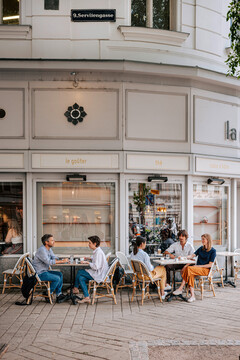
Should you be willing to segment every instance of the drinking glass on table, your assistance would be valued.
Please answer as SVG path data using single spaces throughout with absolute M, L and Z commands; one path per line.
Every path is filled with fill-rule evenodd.
M 170 255 L 168 254 L 166 254 L 166 260 L 169 260 L 170 259 Z

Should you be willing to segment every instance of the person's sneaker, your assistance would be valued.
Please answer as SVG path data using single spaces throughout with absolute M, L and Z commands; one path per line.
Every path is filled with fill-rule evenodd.
M 173 288 L 168 284 L 167 284 L 164 290 L 167 291 L 169 291 Z
M 191 296 L 187 301 L 190 303 L 194 302 L 196 299 L 194 296 Z
M 58 303 L 62 303 L 63 302 L 67 299 L 67 295 L 61 294 L 60 295 L 56 297 L 56 302 Z
M 167 292 L 164 292 L 164 295 L 161 295 L 162 300 L 166 300 L 165 299 L 168 294 Z
M 178 289 L 174 291 L 173 290 L 173 295 L 181 295 L 182 294 L 182 290 Z

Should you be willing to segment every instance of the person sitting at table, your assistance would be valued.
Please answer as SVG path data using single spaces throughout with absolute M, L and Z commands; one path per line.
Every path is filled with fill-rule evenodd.
M 150 272 L 153 279 L 156 278 L 161 278 L 160 284 L 160 288 L 162 299 L 164 300 L 167 294 L 168 293 L 164 291 L 166 280 L 166 271 L 164 267 L 165 266 L 157 266 L 154 268 L 150 261 L 150 257 L 149 256 L 144 250 L 146 247 L 146 238 L 144 238 L 140 236 L 139 235 L 134 243 L 133 253 L 131 255 L 131 259 L 134 260 L 139 260 L 143 262 L 146 266 Z
M 165 254 L 169 254 L 169 255 L 171 259 L 183 257 L 194 254 L 194 249 L 192 245 L 187 241 L 188 237 L 188 234 L 186 230 L 180 230 L 178 233 L 178 238 L 179 240 L 168 247 L 164 253 Z M 182 269 L 184 266 L 184 264 L 173 264 L 171 265 L 166 265 L 167 281 L 166 287 L 165 290 L 169 290 L 171 289 L 170 282 L 170 272 L 173 271 Z
M 84 297 L 83 299 L 78 301 L 80 303 L 90 303 L 90 298 L 89 296 L 87 283 L 91 280 L 95 280 L 98 284 L 103 281 L 107 273 L 109 267 L 107 262 L 106 257 L 100 246 L 101 241 L 98 236 L 91 236 L 88 238 L 89 242 L 88 245 L 91 250 L 93 250 L 93 255 L 90 262 L 87 257 L 79 263 L 83 264 L 90 265 L 90 269 L 80 269 L 77 274 L 73 290 L 73 294 L 78 294 L 79 290 L 78 289 L 80 284 L 82 289 Z
M 190 291 L 191 296 L 188 300 L 188 302 L 192 302 L 196 300 L 194 293 L 194 280 L 195 276 L 207 276 L 214 261 L 216 257 L 216 250 L 212 246 L 212 239 L 210 234 L 204 234 L 201 236 L 202 242 L 202 246 L 196 250 L 194 254 L 187 256 L 188 259 L 192 259 L 196 256 L 198 256 L 197 264 L 192 266 L 185 265 L 183 269 L 182 274 L 183 279 L 181 284 L 179 288 L 173 292 L 174 295 L 178 295 L 182 294 L 183 288 L 186 283 L 188 284 Z
M 53 271 L 49 270 L 49 266 L 56 264 L 59 264 L 69 262 L 69 259 L 67 258 L 61 260 L 53 254 L 52 248 L 54 245 L 54 240 L 53 235 L 49 234 L 45 234 L 41 239 L 43 244 L 37 251 L 34 257 L 33 263 L 33 267 L 34 267 L 41 281 L 51 281 L 50 286 L 50 293 L 56 292 L 56 303 L 60 303 L 64 302 L 68 297 L 62 293 L 63 280 L 63 276 L 61 272 L 57 271 Z M 48 303 L 49 299 L 45 298 Z

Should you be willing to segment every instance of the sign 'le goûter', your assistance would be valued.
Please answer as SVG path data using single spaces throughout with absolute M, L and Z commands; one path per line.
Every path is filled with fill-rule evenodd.
M 114 9 L 100 9 L 90 10 L 86 9 L 82 10 L 78 9 L 73 9 L 75 10 L 71 10 L 71 21 L 76 22 L 115 22 L 116 20 L 116 10 Z

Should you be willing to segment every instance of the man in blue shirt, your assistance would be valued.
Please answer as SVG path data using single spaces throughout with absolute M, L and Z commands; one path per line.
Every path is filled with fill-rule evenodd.
M 62 294 L 63 276 L 61 272 L 57 271 L 53 271 L 49 270 L 49 266 L 56 264 L 65 263 L 69 261 L 67 258 L 60 260 L 53 254 L 52 248 L 54 245 L 54 237 L 50 234 L 45 234 L 41 239 L 43 244 L 37 251 L 34 258 L 33 265 L 41 281 L 51 281 L 50 290 L 51 294 L 56 290 L 56 300 L 58 304 L 66 300 L 67 296 Z

